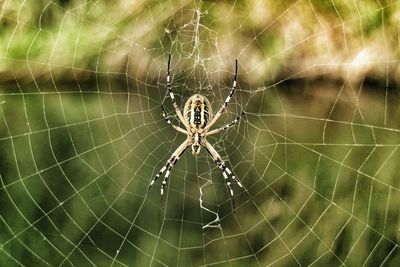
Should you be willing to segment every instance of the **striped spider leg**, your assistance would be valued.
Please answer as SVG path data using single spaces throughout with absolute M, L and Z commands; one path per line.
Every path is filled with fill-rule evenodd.
M 235 71 L 233 84 L 228 96 L 227 97 L 224 103 L 216 114 L 215 116 L 204 129 L 205 133 L 206 132 L 212 127 L 222 114 L 225 110 L 230 100 L 233 95 L 236 88 L 237 82 L 237 77 L 238 63 L 236 59 L 235 62 Z
M 173 167 L 187 148 L 191 143 L 190 139 L 188 139 L 180 145 L 173 153 L 171 157 L 168 159 L 166 163 L 161 169 L 156 176 L 152 179 L 148 189 L 149 190 L 156 180 L 165 172 L 165 175 L 161 185 L 161 204 L 163 201 L 163 196 L 166 185 L 168 181 L 168 178 Z
M 239 187 L 243 188 L 242 184 L 237 180 L 235 175 L 233 173 L 226 165 L 219 154 L 218 153 L 208 141 L 204 139 L 203 141 L 203 145 L 207 151 L 211 156 L 216 164 L 220 169 L 222 172 L 226 184 L 228 188 L 231 199 L 232 200 L 233 210 L 235 210 L 234 192 L 231 186 L 231 181 L 229 181 L 229 176 Z
M 182 112 L 177 104 L 171 88 L 170 68 L 171 60 L 171 54 L 168 58 L 167 81 L 167 89 L 176 113 L 184 128 L 174 125 L 166 113 L 163 106 L 161 104 L 162 115 L 166 122 L 177 131 L 186 135 L 187 139 L 176 149 L 166 163 L 151 181 L 148 190 L 149 190 L 158 178 L 165 172 L 165 175 L 161 185 L 161 201 L 163 201 L 163 195 L 170 173 L 172 169 L 186 149 L 190 146 L 194 156 L 197 156 L 200 152 L 201 147 L 205 147 L 206 150 L 211 156 L 218 167 L 222 171 L 232 202 L 235 211 L 235 205 L 233 197 L 234 193 L 232 187 L 232 182 L 235 182 L 239 187 L 243 188 L 242 184 L 237 179 L 233 173 L 226 165 L 218 153 L 206 139 L 206 137 L 228 129 L 234 126 L 242 117 L 243 113 L 230 123 L 214 130 L 209 129 L 215 123 L 225 110 L 236 88 L 237 80 L 237 59 L 235 62 L 235 72 L 233 85 L 224 103 L 217 113 L 213 116 L 211 104 L 207 98 L 199 94 L 192 95 L 187 101 Z

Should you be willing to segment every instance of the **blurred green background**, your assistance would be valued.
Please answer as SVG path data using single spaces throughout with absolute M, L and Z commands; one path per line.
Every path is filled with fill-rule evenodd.
M 399 49 L 400 1 L 347 1 L 341 0 L 297 1 L 70 1 L 0 1 L 0 266 L 202 266 L 397 266 L 400 262 L 399 240 L 400 218 L 399 146 L 400 142 L 399 79 Z M 238 89 L 218 125 L 229 123 L 243 110 L 247 113 L 236 127 L 209 139 L 246 188 L 244 191 L 234 184 L 236 208 L 234 213 L 222 174 L 205 152 L 196 158 L 187 151 L 173 169 L 164 204 L 160 203 L 159 180 L 147 194 L 150 181 L 185 137 L 171 129 L 161 117 L 160 103 L 164 103 L 174 122 L 178 123 L 166 91 L 166 63 L 169 52 L 172 56 L 173 88 L 180 106 L 195 92 L 209 97 L 215 111 L 222 104 L 232 84 L 234 60 L 239 60 Z M 216 218 L 218 213 L 219 227 L 205 227 Z M 200 208 L 200 198 L 210 211 Z

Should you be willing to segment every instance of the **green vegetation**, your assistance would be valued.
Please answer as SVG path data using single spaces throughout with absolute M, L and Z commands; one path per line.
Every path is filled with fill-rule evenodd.
M 260 78 L 266 83 L 279 77 L 297 76 L 311 78 L 322 75 L 330 79 L 345 79 L 349 64 L 353 63 L 361 52 L 367 52 L 363 68 L 351 74 L 357 80 L 367 77 L 376 80 L 385 80 L 387 75 L 397 83 L 398 69 L 391 60 L 399 58 L 398 33 L 397 26 L 399 22 L 398 3 L 389 1 L 289 1 L 281 2 L 255 1 L 236 1 L 234 6 L 227 3 L 181 1 L 175 5 L 168 1 L 88 1 L 84 4 L 80 1 L 6 1 L 3 6 L 1 21 L 2 50 L 1 75 L 2 80 L 18 79 L 44 81 L 54 79 L 62 81 L 95 79 L 115 73 L 115 79 L 122 79 L 126 73 L 135 79 L 157 78 L 160 64 L 169 52 L 177 56 L 199 49 L 203 58 L 213 56 L 218 51 L 222 57 L 238 55 L 241 63 L 258 78 L 249 82 L 256 84 Z M 200 9 L 199 44 L 195 44 L 195 39 L 197 17 L 195 9 Z M 384 62 L 389 62 L 388 70 L 379 70 Z

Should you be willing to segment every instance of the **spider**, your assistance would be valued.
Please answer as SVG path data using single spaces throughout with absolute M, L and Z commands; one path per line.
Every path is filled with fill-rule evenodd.
M 168 58 L 167 79 L 167 89 L 176 113 L 185 128 L 182 128 L 173 124 L 166 113 L 163 105 L 161 105 L 162 115 L 166 122 L 176 130 L 181 133 L 187 135 L 186 140 L 174 151 L 172 155 L 154 178 L 152 179 L 148 189 L 149 190 L 156 180 L 165 172 L 165 175 L 161 185 L 161 202 L 163 202 L 164 191 L 171 171 L 174 166 L 188 147 L 190 146 L 194 157 L 200 153 L 201 146 L 205 148 L 221 171 L 229 191 L 234 210 L 235 206 L 233 197 L 234 193 L 231 184 L 231 180 L 237 183 L 239 187 L 243 188 L 242 184 L 237 179 L 231 170 L 227 166 L 219 154 L 205 138 L 209 136 L 230 128 L 238 122 L 244 113 L 244 112 L 229 124 L 213 130 L 210 129 L 220 117 L 225 110 L 235 90 L 237 82 L 237 68 L 238 70 L 237 60 L 235 60 L 235 71 L 233 85 L 224 103 L 214 117 L 212 111 L 210 102 L 205 96 L 198 94 L 194 94 L 187 100 L 182 113 L 176 102 L 175 97 L 171 89 L 170 67 L 171 61 L 171 54 Z

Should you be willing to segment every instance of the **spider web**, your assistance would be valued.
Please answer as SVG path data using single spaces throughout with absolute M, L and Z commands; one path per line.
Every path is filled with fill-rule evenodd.
M 399 74 L 399 1 L 286 1 L 282 4 L 268 1 L 191 1 L 115 1 L 111 4 L 104 1 L 3 1 L 1 5 L 2 39 L 1 43 L 0 137 L 0 266 L 38 266 L 51 265 L 74 266 L 182 266 L 205 265 L 232 266 L 394 266 L 399 263 L 399 217 L 400 191 L 399 178 L 400 140 L 398 80 Z M 239 61 L 238 88 L 216 127 L 230 122 L 245 110 L 245 114 L 237 125 L 208 139 L 246 189 L 234 185 L 236 212 L 232 209 L 230 197 L 221 172 L 204 150 L 196 159 L 188 150 L 173 168 L 163 205 L 160 201 L 160 180 L 146 193 L 150 181 L 185 137 L 168 126 L 161 116 L 160 104 L 163 103 L 174 124 L 180 125 L 166 90 L 166 71 L 168 54 L 172 55 L 172 86 L 178 105 L 182 107 L 189 96 L 199 92 L 211 101 L 214 112 L 222 105 L 232 85 L 235 59 Z

